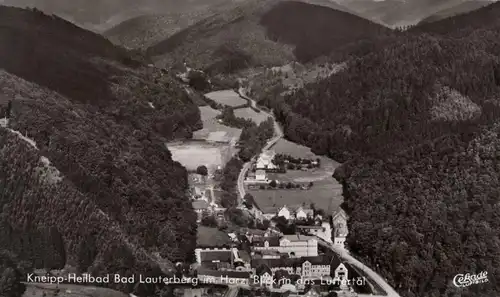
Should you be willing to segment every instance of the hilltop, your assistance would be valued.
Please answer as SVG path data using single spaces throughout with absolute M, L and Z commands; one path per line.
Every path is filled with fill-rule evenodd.
M 479 8 L 480 6 L 474 5 L 478 2 L 493 2 L 491 1 L 478 1 L 456 0 L 387 0 L 383 1 L 363 0 L 337 0 L 340 4 L 370 20 L 392 27 L 396 27 L 414 25 L 427 18 L 435 19 L 450 16 Z M 476 2 L 475 4 L 466 2 Z
M 176 33 L 214 14 L 221 14 L 237 7 L 247 5 L 246 3 L 256 0 L 248 0 L 244 2 L 237 0 L 224 0 L 216 1 L 207 5 L 199 5 L 206 1 L 200 0 L 188 2 L 191 6 L 181 11 L 164 13 L 157 12 L 153 14 L 145 14 L 125 21 L 102 33 L 115 43 L 130 48 L 147 48 L 154 45 Z M 335 2 L 327 0 L 300 0 L 302 2 L 319 5 L 342 11 L 353 13 L 353 12 Z
M 82 29 L 62 19 L 36 11 L 0 6 L 0 163 L 0 249 L 7 249 L 33 264 L 35 268 L 60 269 L 67 265 L 96 275 L 108 273 L 132 274 L 168 271 L 174 261 L 191 260 L 196 242 L 196 216 L 186 195 L 187 177 L 185 168 L 173 161 L 165 143 L 169 139 L 190 137 L 193 131 L 201 128 L 199 110 L 175 79 L 167 73 L 145 66 L 146 58 L 117 47 L 101 36 Z M 133 286 L 118 286 L 119 290 L 130 291 Z
M 336 10 L 323 6 L 293 1 L 278 1 L 273 3 L 262 0 L 248 1 L 233 9 L 209 17 L 175 34 L 169 38 L 147 49 L 147 53 L 158 65 L 172 65 L 184 60 L 192 67 L 204 70 L 211 73 L 231 73 L 250 67 L 273 65 L 281 65 L 293 60 L 308 61 L 328 53 L 351 42 L 390 33 L 388 29 L 382 26 L 345 12 Z
M 498 295 L 500 288 L 494 276 L 499 274 L 500 254 L 496 248 L 500 242 L 498 175 L 498 122 L 500 115 L 500 57 L 498 52 L 500 32 L 498 20 L 500 4 L 493 4 L 473 12 L 417 27 L 407 32 L 353 46 L 354 54 L 344 56 L 346 66 L 338 72 L 289 93 L 272 93 L 257 98 L 263 104 L 274 109 L 288 139 L 311 147 L 315 153 L 325 154 L 345 164 L 334 175 L 343 184 L 344 206 L 349 216 L 349 232 L 348 243 L 351 253 L 362 256 L 367 265 L 374 267 L 405 297 L 449 296 L 485 297 Z M 458 289 L 450 282 L 458 271 L 487 271 L 491 278 L 490 283 Z
M 55 14 L 83 27 L 98 32 L 102 32 L 109 29 L 126 20 L 140 16 L 154 14 L 187 12 L 191 10 L 202 10 L 221 2 L 226 2 L 229 0 L 204 0 L 188 1 L 166 0 L 144 0 L 140 1 L 130 0 L 75 0 L 71 1 L 61 0 L 4 0 L 2 4 L 11 6 L 36 8 L 48 14 Z
M 466 1 L 459 4 L 446 9 L 441 10 L 423 19 L 420 23 L 428 23 L 437 21 L 454 16 L 462 14 L 476 10 L 481 8 L 492 3 L 492 1 L 479 0 L 481 1 Z
M 469 34 L 481 34 L 486 33 L 491 34 L 495 34 L 498 25 L 500 21 L 499 3 L 494 3 L 493 4 L 482 7 L 477 10 L 447 18 L 431 23 L 423 23 L 410 29 L 410 31 L 418 34 L 423 32 L 432 34 L 443 35 L 451 35 L 460 38 Z M 479 36 L 475 36 L 476 39 Z
M 103 35 L 110 39 L 113 43 L 130 48 L 146 48 L 155 44 L 167 38 L 177 32 L 188 27 L 205 18 L 216 13 L 241 5 L 239 0 L 223 0 L 208 2 L 204 0 L 185 2 L 186 5 L 181 8 L 178 7 L 163 14 L 159 11 L 153 14 L 144 14 L 124 21 L 103 32 Z

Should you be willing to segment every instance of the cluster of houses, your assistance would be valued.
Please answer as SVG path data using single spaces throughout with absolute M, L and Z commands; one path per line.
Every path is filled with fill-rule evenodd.
M 270 172 L 275 172 L 279 170 L 281 166 L 275 165 L 274 161 L 277 155 L 276 155 L 275 151 L 271 150 L 264 150 L 259 156 L 255 164 L 255 173 L 248 176 L 245 183 L 251 184 L 255 184 L 270 183 L 271 179 L 268 174 Z M 315 167 L 320 165 L 317 160 L 311 161 L 311 166 Z M 285 159 L 285 164 L 289 163 Z
M 306 292 L 307 286 L 298 282 L 277 284 L 271 280 L 278 278 L 283 278 L 283 274 L 290 279 L 300 280 L 308 279 L 312 280 L 327 279 L 338 282 L 340 289 L 347 289 L 347 280 L 360 275 L 344 262 L 335 254 L 321 254 L 318 243 L 324 236 L 324 241 L 332 242 L 331 234 L 335 234 L 333 243 L 343 246 L 347 234 L 346 221 L 346 215 L 342 210 L 333 216 L 332 227 L 328 221 L 320 225 L 298 227 L 298 234 L 286 235 L 272 228 L 265 231 L 259 230 L 248 230 L 239 234 L 229 234 L 233 241 L 232 245 L 220 247 L 199 247 L 195 250 L 197 275 L 200 281 L 236 284 L 249 287 L 261 287 L 278 290 L 284 290 L 285 286 L 288 291 Z M 295 212 L 290 212 L 290 218 L 297 215 L 297 210 L 304 211 L 307 217 L 310 211 L 303 209 L 296 209 Z
M 205 282 L 227 284 L 238 284 L 245 287 L 256 287 L 305 293 L 307 289 L 307 283 L 303 280 L 311 280 L 328 279 L 333 283 L 337 282 L 339 290 L 347 290 L 349 286 L 347 280 L 360 276 L 348 264 L 343 262 L 336 254 L 321 254 L 318 248 L 318 239 L 314 236 L 298 234 L 285 235 L 272 231 L 267 231 L 263 233 L 255 232 L 247 232 L 238 236 L 238 242 L 232 246 L 220 247 L 201 247 L 196 249 L 196 266 L 198 279 Z M 289 280 L 276 283 L 276 278 Z

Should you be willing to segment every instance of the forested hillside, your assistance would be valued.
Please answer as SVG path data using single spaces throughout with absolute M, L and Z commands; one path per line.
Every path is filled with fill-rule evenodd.
M 83 30 L 56 17 L 46 16 L 39 12 L 0 6 L 0 69 L 0 158 L 0 249 L 11 250 L 38 268 L 62 268 L 65 264 L 94 274 L 117 273 L 124 275 L 147 272 L 160 267 L 168 270 L 172 261 L 191 260 L 196 242 L 196 216 L 186 195 L 187 179 L 185 168 L 173 161 L 165 143 L 168 139 L 191 136 L 192 131 L 201 127 L 199 111 L 175 79 L 152 68 L 143 67 L 142 58 L 116 47 L 100 36 Z
M 460 9 L 473 10 L 481 7 L 469 4 L 463 5 L 466 2 L 476 2 L 491 3 L 495 1 L 483 0 L 474 0 L 470 1 L 464 0 L 386 0 L 382 1 L 366 0 L 336 0 L 342 5 L 366 18 L 393 28 L 396 27 L 414 25 L 427 18 L 440 17 L 448 13 L 451 16 L 459 13 Z M 456 10 L 458 13 L 454 13 Z
M 420 24 L 421 25 L 415 27 L 410 31 L 417 32 L 423 32 L 443 34 L 453 34 L 459 37 L 463 37 L 475 30 L 479 30 L 475 34 L 480 34 L 483 30 L 497 26 L 499 23 L 499 18 L 500 12 L 498 3 L 494 3 L 473 11 L 450 18 L 447 18 L 436 22 Z
M 491 1 L 477 0 L 470 1 L 466 1 L 459 4 L 446 9 L 444 9 L 433 14 L 420 21 L 419 24 L 435 22 L 443 19 L 462 14 L 470 12 L 476 10 L 492 3 Z
M 1 274 L 0 281 L 0 296 L 11 297 L 22 296 L 26 289 L 25 285 L 20 283 L 25 277 L 26 273 L 31 272 L 28 264 L 21 261 L 13 254 L 7 251 L 0 249 L 0 270 Z
M 316 153 L 325 154 L 345 163 L 334 176 L 344 184 L 345 206 L 349 215 L 349 247 L 352 253 L 362 255 L 370 267 L 377 268 L 404 297 L 444 296 L 481 297 L 498 296 L 500 289 L 499 219 L 500 215 L 497 125 L 500 113 L 500 26 L 491 19 L 499 13 L 500 5 L 494 4 L 475 13 L 437 22 L 435 28 L 431 25 L 392 37 L 361 44 L 344 69 L 328 78 L 308 85 L 289 96 L 281 97 L 277 93 L 261 98 L 261 103 L 273 107 L 278 118 L 284 125 L 286 138 L 311 146 Z M 451 283 L 457 273 L 477 273 L 488 270 L 489 283 L 458 289 Z
M 129 19 L 102 33 L 115 43 L 130 48 L 147 48 L 166 39 L 172 35 L 214 14 L 223 14 L 232 9 L 242 6 L 241 1 L 235 0 L 219 0 L 215 1 L 198 0 L 182 2 L 185 5 L 170 4 L 173 8 L 166 11 L 159 10 L 152 14 L 150 13 L 141 15 L 137 17 Z M 353 13 L 342 6 L 333 1 L 327 0 L 299 0 L 302 2 L 323 6 L 342 11 Z M 246 0 L 247 3 L 252 2 L 260 2 L 260 0 Z M 167 1 L 166 6 L 170 5 Z
M 232 73 L 246 68 L 264 65 L 269 66 L 281 65 L 294 60 L 307 61 L 328 53 L 350 42 L 391 33 L 389 29 L 348 13 L 323 6 L 295 1 L 280 1 L 272 2 L 261 0 L 244 2 L 238 7 L 207 18 L 175 34 L 169 38 L 149 48 L 147 52 L 156 62 L 162 65 L 171 65 L 184 60 L 192 67 L 211 73 Z

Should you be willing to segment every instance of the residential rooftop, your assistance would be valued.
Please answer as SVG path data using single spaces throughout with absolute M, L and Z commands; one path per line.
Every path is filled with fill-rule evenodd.
M 209 205 L 209 203 L 204 200 L 199 199 L 201 200 L 196 200 L 192 202 L 192 206 L 194 210 L 201 210 L 208 209 Z

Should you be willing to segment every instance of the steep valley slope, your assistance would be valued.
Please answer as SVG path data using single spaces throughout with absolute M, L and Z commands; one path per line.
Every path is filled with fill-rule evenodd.
M 338 3 L 352 11 L 366 18 L 390 27 L 401 27 L 414 25 L 425 19 L 434 15 L 438 15 L 448 10 L 452 15 L 459 13 L 452 13 L 456 8 L 459 12 L 461 9 L 469 11 L 480 8 L 480 6 L 465 4 L 468 2 L 482 2 L 488 4 L 495 2 L 487 0 L 472 1 L 462 0 L 386 0 L 382 1 L 364 0 L 337 0 Z
M 427 17 L 420 21 L 420 23 L 428 23 L 437 21 L 454 16 L 467 13 L 478 9 L 493 3 L 490 1 L 478 0 L 480 1 L 468 1 L 462 2 L 456 5 L 439 11 Z
M 37 268 L 60 269 L 68 265 L 82 272 L 90 272 L 94 274 L 119 273 L 125 276 L 140 273 L 161 273 L 172 269 L 174 261 L 192 260 L 196 239 L 196 216 L 186 195 L 187 177 L 185 168 L 173 160 L 164 143 L 169 139 L 190 137 L 193 131 L 201 128 L 199 110 L 174 78 L 144 65 L 146 59 L 115 46 L 99 35 L 82 29 L 62 19 L 36 11 L 0 6 L 0 239 L 0 249 L 10 250 Z M 116 285 L 119 290 L 130 291 L 132 287 Z
M 372 38 L 376 36 L 392 33 L 386 28 L 346 12 L 335 10 L 328 7 L 295 1 L 280 1 L 272 2 L 261 0 L 247 1 L 236 8 L 209 17 L 183 30 L 147 49 L 147 53 L 159 66 L 172 65 L 184 61 L 191 67 L 204 70 L 209 73 L 233 73 L 251 67 L 281 65 L 293 60 L 306 61 L 325 55 L 337 48 L 356 40 Z
M 499 295 L 500 254 L 497 248 L 500 243 L 499 143 L 500 87 L 500 4 L 493 4 L 473 12 L 413 28 L 409 31 L 353 45 L 350 55 L 334 53 L 328 63 L 345 63 L 345 67 L 328 77 L 306 85 L 289 94 L 282 93 L 286 86 L 271 86 L 261 78 L 261 84 L 253 81 L 253 88 L 275 90 L 271 93 L 256 92 L 260 104 L 273 108 L 278 119 L 284 126 L 287 139 L 309 146 L 318 154 L 326 154 L 344 164 L 334 175 L 343 185 L 345 202 L 343 206 L 349 215 L 349 235 L 347 240 L 350 251 L 378 270 L 401 295 L 407 297 L 450 296 L 485 297 Z M 488 271 L 489 283 L 458 289 L 451 281 L 457 273 L 476 273 Z M 274 83 L 283 85 L 283 79 L 275 79 Z
M 112 41 L 117 44 L 130 48 L 141 48 L 145 49 L 158 43 L 176 33 L 191 26 L 208 17 L 217 14 L 222 14 L 243 5 L 256 0 L 245 0 L 244 2 L 239 0 L 224 0 L 216 1 L 207 5 L 200 5 L 208 2 L 201 0 L 189 1 L 189 5 L 183 9 L 175 9 L 166 13 L 158 11 L 153 14 L 144 14 L 134 18 L 129 19 L 105 31 L 103 34 Z M 355 14 L 355 13 L 333 1 L 327 0 L 299 0 L 301 2 L 318 5 Z

